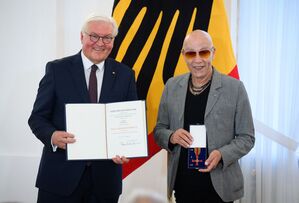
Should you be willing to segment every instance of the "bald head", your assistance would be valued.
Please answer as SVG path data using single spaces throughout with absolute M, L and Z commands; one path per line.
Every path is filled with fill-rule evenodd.
M 183 45 L 183 50 L 194 50 L 209 49 L 213 47 L 213 43 L 211 37 L 207 32 L 200 30 L 195 30 L 193 31 L 185 37 Z
M 192 82 L 199 85 L 204 83 L 208 81 L 211 77 L 212 73 L 212 62 L 214 58 L 215 48 L 214 50 L 213 43 L 211 37 L 207 32 L 200 30 L 195 30 L 188 34 L 185 38 L 183 45 L 182 53 L 185 61 L 191 73 L 192 77 Z

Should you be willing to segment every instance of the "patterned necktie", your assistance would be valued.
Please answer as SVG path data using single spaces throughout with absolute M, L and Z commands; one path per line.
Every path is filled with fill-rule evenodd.
M 91 71 L 89 81 L 89 94 L 91 103 L 97 103 L 97 94 L 98 96 L 97 89 L 97 81 L 96 72 L 98 68 L 95 64 L 91 66 Z

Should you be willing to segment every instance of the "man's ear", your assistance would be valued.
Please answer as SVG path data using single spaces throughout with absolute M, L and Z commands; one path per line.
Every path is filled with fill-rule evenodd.
M 83 42 L 83 34 L 84 33 L 80 32 L 80 37 L 81 45 Z
M 212 55 L 212 59 L 213 61 L 215 56 L 216 50 L 216 48 L 213 47 Z

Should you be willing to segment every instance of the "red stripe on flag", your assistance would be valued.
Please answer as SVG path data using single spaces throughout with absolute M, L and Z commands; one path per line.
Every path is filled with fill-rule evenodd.
M 239 79 L 239 77 L 238 68 L 236 64 L 235 66 L 232 70 L 228 75 L 233 77 L 237 79 Z
M 161 148 L 155 143 L 153 133 L 150 133 L 148 136 L 148 144 L 149 156 L 145 158 L 135 158 L 130 160 L 128 164 L 124 164 L 123 167 L 123 172 L 122 176 L 123 180 L 125 178 L 135 170 L 138 168 L 147 161 L 153 156 L 161 150 Z

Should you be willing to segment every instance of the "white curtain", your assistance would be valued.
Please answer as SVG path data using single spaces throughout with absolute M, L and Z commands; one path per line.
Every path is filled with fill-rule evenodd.
M 299 203 L 299 171 L 298 167 L 299 113 L 299 92 L 298 88 L 299 70 L 298 64 L 299 54 L 299 1 L 295 0 L 240 0 L 238 3 L 238 18 L 237 61 L 241 80 L 244 82 L 251 102 L 256 131 L 256 143 L 254 149 L 246 156 L 241 161 L 242 168 L 245 178 L 245 197 L 238 202 L 245 203 Z

